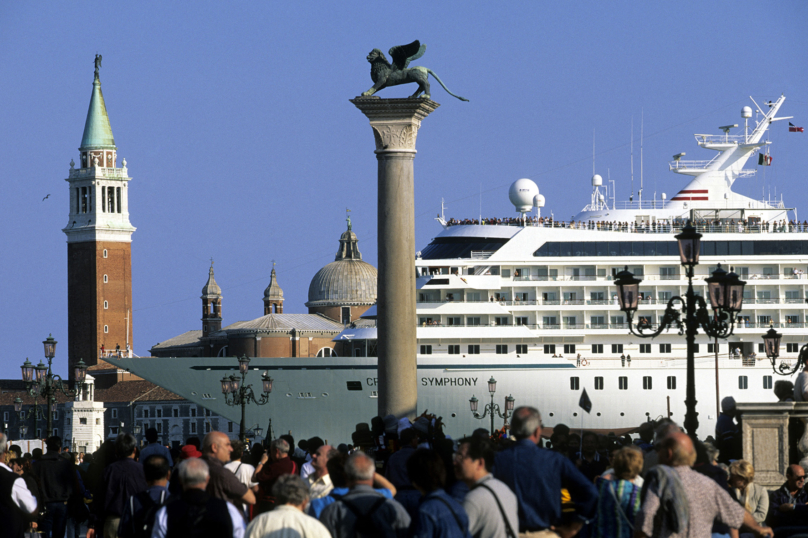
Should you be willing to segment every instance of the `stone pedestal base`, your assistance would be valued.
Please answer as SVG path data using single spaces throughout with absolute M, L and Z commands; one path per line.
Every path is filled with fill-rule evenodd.
M 417 404 L 416 347 L 414 204 L 414 179 L 413 164 L 417 134 L 422 120 L 440 105 L 428 99 L 384 99 L 359 97 L 350 101 L 367 116 L 373 129 L 378 167 L 378 283 L 377 306 L 378 364 L 378 411 L 380 416 L 415 417 Z
M 754 481 L 769 489 L 779 488 L 786 481 L 786 472 L 789 461 L 789 443 L 788 430 L 789 418 L 803 419 L 808 418 L 808 403 L 782 402 L 772 403 L 737 403 L 737 409 L 741 417 L 743 445 L 743 458 L 751 463 L 756 471 Z M 807 442 L 804 437 L 799 448 Z

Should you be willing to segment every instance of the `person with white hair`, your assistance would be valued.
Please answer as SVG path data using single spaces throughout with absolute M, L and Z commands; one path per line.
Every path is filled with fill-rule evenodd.
M 4 530 L 4 536 L 11 538 L 22 538 L 30 521 L 26 519 L 25 514 L 33 514 L 37 508 L 37 501 L 26 485 L 24 479 L 9 468 L 4 462 L 9 449 L 9 441 L 5 433 L 0 433 L 0 517 Z
M 272 493 L 278 503 L 273 511 L 261 514 L 252 521 L 247 528 L 246 538 L 331 538 L 329 531 L 324 525 L 315 518 L 304 513 L 310 499 L 310 492 L 307 483 L 300 476 L 289 474 L 278 478 L 272 488 Z
M 184 538 L 191 536 L 202 538 L 244 538 L 244 521 L 238 509 L 232 504 L 222 499 L 213 496 L 206 491 L 210 478 L 209 466 L 202 458 L 193 458 L 182 461 L 177 468 L 183 491 L 180 497 L 171 501 L 157 512 L 151 538 Z

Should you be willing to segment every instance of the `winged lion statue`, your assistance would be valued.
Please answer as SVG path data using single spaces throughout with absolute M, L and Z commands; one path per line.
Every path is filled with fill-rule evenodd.
M 449 90 L 434 71 L 426 67 L 420 66 L 408 68 L 409 63 L 422 57 L 427 47 L 416 40 L 409 44 L 392 47 L 388 52 L 392 59 L 392 65 L 387 59 L 384 53 L 378 49 L 373 49 L 366 58 L 371 63 L 371 75 L 374 85 L 368 90 L 362 93 L 365 98 L 385 88 L 402 84 L 417 83 L 419 87 L 409 98 L 421 97 L 430 99 L 430 85 L 427 77 L 431 74 L 450 95 L 462 101 L 469 101 L 466 98 L 456 95 Z

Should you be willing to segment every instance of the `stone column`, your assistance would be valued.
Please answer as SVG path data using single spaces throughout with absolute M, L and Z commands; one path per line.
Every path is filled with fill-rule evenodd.
M 414 180 L 413 165 L 417 132 L 423 119 L 438 107 L 438 103 L 428 99 L 387 99 L 359 97 L 350 101 L 368 117 L 374 134 L 378 167 L 378 289 L 377 300 L 378 412 L 380 416 L 392 414 L 399 418 L 404 417 L 415 418 L 417 399 L 415 252 L 414 223 Z

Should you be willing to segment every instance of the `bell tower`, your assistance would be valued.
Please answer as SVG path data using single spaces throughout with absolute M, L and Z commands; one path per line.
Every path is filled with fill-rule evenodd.
M 203 287 L 201 296 L 203 308 L 203 315 L 202 319 L 203 325 L 203 338 L 221 330 L 222 319 L 221 302 L 222 298 L 221 289 L 216 282 L 214 277 L 213 260 L 211 260 L 211 266 L 209 270 L 209 277 L 204 287 Z
M 271 279 L 269 284 L 265 290 L 263 299 L 264 305 L 264 315 L 268 315 L 273 313 L 282 314 L 283 312 L 283 304 L 284 300 L 283 296 L 283 292 L 277 282 L 277 278 L 275 268 L 275 263 L 273 260 L 273 268 L 271 272 Z
M 96 55 L 91 97 L 80 148 L 78 168 L 71 159 L 68 181 L 70 194 L 69 220 L 63 231 L 67 235 L 68 258 L 68 347 L 69 371 L 72 379 L 74 364 L 81 358 L 89 366 L 98 364 L 102 344 L 107 352 L 113 352 L 119 345 L 122 355 L 132 348 L 131 236 L 136 229 L 129 222 L 128 201 L 128 175 L 125 158 L 118 167 L 117 152 L 101 87 L 99 72 L 102 56 Z

